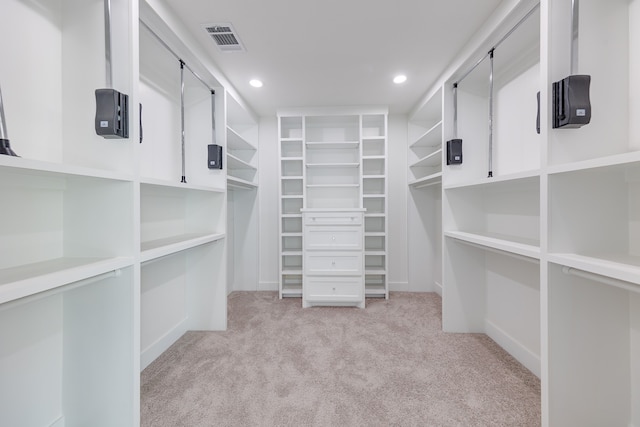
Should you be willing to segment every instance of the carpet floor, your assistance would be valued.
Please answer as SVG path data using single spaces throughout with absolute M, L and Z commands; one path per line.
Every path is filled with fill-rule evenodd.
M 141 425 L 150 427 L 249 426 L 540 426 L 540 380 L 484 334 L 450 334 L 441 331 L 441 298 L 434 293 L 392 293 L 389 300 L 367 299 L 367 308 L 317 307 L 302 309 L 300 299 L 279 299 L 276 292 L 233 292 L 228 299 L 228 330 L 224 332 L 188 332 L 141 373 Z

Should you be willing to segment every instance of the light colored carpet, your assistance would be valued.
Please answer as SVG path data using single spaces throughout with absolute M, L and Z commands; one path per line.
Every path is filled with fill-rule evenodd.
M 324 307 L 302 309 L 300 299 L 279 299 L 275 292 L 234 292 L 229 296 L 227 332 L 189 332 L 143 371 L 141 379 L 141 422 L 142 426 L 412 426 L 540 426 L 540 381 L 484 334 L 449 334 L 441 331 L 441 298 L 435 293 L 392 293 L 389 300 L 367 299 L 367 309 Z

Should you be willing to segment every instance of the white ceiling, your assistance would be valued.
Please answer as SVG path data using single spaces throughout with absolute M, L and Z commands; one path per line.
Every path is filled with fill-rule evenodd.
M 211 56 L 221 71 L 250 106 L 261 116 L 274 115 L 277 108 L 315 106 L 372 105 L 389 107 L 391 113 L 404 114 L 409 112 L 502 0 L 190 0 L 165 0 Z M 222 53 L 205 31 L 201 24 L 227 22 L 232 23 L 247 52 Z M 398 73 L 407 74 L 408 81 L 396 86 L 391 79 Z M 251 78 L 260 78 L 265 84 L 259 90 L 247 84 Z

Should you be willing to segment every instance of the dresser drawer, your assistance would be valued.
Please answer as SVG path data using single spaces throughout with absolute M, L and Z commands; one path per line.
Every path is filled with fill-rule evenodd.
M 307 301 L 314 302 L 363 302 L 364 290 L 363 282 L 361 277 L 310 277 L 305 280 L 303 287 L 303 296 Z
M 305 253 L 304 266 L 305 274 L 310 275 L 362 275 L 363 261 L 361 252 L 308 252 Z
M 304 235 L 305 249 L 310 250 L 325 250 L 329 249 L 344 250 L 361 250 L 363 243 L 362 226 L 327 226 L 306 226 Z
M 306 225 L 358 225 L 362 224 L 363 213 L 359 211 L 352 212 L 304 212 L 304 220 Z

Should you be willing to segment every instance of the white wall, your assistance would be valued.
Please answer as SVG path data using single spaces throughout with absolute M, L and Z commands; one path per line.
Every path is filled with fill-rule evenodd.
M 270 290 L 277 291 L 279 282 L 278 273 L 278 184 L 279 180 L 278 173 L 278 158 L 277 117 L 260 117 L 259 152 L 259 170 L 260 175 L 259 208 L 260 212 L 259 223 L 259 248 L 260 254 L 258 290 Z

